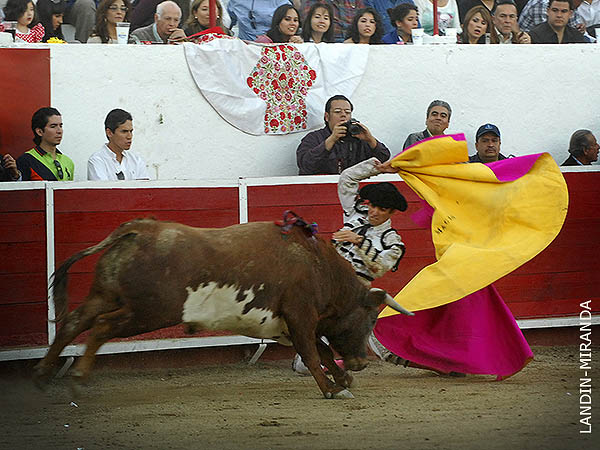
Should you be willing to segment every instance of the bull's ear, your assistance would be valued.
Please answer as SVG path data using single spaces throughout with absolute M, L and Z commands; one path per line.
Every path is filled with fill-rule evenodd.
M 385 291 L 381 289 L 375 288 L 370 288 L 370 297 L 377 301 L 377 305 L 384 304 L 390 307 L 396 311 L 406 315 L 413 316 L 414 314 L 404 308 L 399 304 Z

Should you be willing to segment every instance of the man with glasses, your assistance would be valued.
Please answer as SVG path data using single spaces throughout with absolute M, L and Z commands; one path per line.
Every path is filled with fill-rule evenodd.
M 299 170 L 299 175 L 330 174 L 339 174 L 344 170 L 360 162 L 374 157 L 383 162 L 389 160 L 390 152 L 386 146 L 375 138 L 364 124 L 356 121 L 351 122 L 353 107 L 349 99 L 342 95 L 335 95 L 326 102 L 324 118 L 326 124 L 324 128 L 308 133 L 302 140 L 296 151 Z
M 121 109 L 114 109 L 108 113 L 104 125 L 108 143 L 104 144 L 100 150 L 91 155 L 88 161 L 88 180 L 124 180 L 149 179 L 146 165 L 142 158 L 129 150 L 132 144 L 133 134 L 133 126 L 131 114 Z
M 294 3 L 297 8 L 299 5 L 299 0 L 293 2 L 290 0 L 229 0 L 227 7 L 227 11 L 231 19 L 231 27 L 238 24 L 238 37 L 243 40 L 251 41 L 255 41 L 258 36 L 265 35 L 270 28 L 274 11 L 280 6 Z
M 574 8 L 573 4 L 573 0 L 550 0 L 547 10 L 547 21 L 538 25 L 530 31 L 532 43 L 537 44 L 557 44 L 584 43 L 588 42 L 578 30 L 569 26 L 568 22 L 572 16 Z
M 41 180 L 54 181 L 72 181 L 74 173 L 74 163 L 70 158 L 60 152 L 57 147 L 61 142 L 63 134 L 63 124 L 61 115 L 57 109 L 50 107 L 45 107 L 40 109 L 33 114 L 31 127 L 34 135 L 33 140 L 36 146 L 22 155 L 17 160 L 17 166 L 22 175 L 22 180 L 27 181 Z
M 500 44 L 527 44 L 531 43 L 531 39 L 528 33 L 519 30 L 517 23 L 518 15 L 517 6 L 513 0 L 499 0 L 493 12 L 493 22 L 497 31 L 498 39 Z

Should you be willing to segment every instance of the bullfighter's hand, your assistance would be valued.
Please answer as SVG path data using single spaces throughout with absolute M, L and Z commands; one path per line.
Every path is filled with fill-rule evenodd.
M 379 172 L 384 173 L 396 173 L 400 170 L 398 168 L 392 167 L 392 161 L 390 160 L 382 164 L 375 164 L 375 167 Z
M 343 229 L 333 233 L 332 238 L 337 241 L 348 242 L 358 245 L 360 245 L 364 239 L 364 237 L 355 233 L 350 230 Z

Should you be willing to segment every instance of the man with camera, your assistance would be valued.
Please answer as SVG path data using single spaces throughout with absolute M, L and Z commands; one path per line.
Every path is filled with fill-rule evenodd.
M 381 161 L 389 160 L 390 152 L 386 146 L 375 138 L 364 124 L 352 119 L 353 104 L 344 95 L 335 95 L 326 102 L 324 119 L 326 124 L 324 128 L 308 133 L 302 140 L 297 149 L 297 162 L 300 175 L 329 174 L 339 174 L 345 169 L 370 158 L 375 157 Z

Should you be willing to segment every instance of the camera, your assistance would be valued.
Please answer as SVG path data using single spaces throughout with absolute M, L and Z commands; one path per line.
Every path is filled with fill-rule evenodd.
M 354 119 L 350 119 L 350 120 L 342 124 L 342 125 L 346 127 L 347 132 L 347 136 L 354 136 L 361 133 L 363 129 L 360 125 L 358 120 Z

